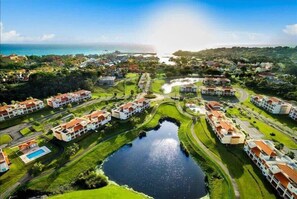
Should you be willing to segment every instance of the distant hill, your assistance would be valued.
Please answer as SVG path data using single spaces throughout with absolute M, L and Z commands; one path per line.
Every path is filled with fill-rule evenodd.
M 256 47 L 240 47 L 224 48 L 220 48 L 203 50 L 196 52 L 184 51 L 180 50 L 174 53 L 175 56 L 192 56 L 200 58 L 209 58 L 207 59 L 216 58 L 228 58 L 232 60 L 244 59 L 259 60 L 263 59 L 263 61 L 272 61 L 272 62 L 285 59 L 288 58 L 292 61 L 296 63 L 297 61 L 297 46 L 293 48 L 289 47 L 262 47 L 264 48 Z

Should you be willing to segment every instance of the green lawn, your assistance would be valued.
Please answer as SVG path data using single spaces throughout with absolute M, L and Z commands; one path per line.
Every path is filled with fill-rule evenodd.
M 52 199 L 82 199 L 80 198 L 89 199 L 97 198 L 104 199 L 141 199 L 148 198 L 144 195 L 136 192 L 120 186 L 114 185 L 108 185 L 108 186 L 98 189 L 79 191 L 77 191 L 59 195 L 53 196 L 49 198 Z
M 265 138 L 271 140 L 283 143 L 283 144 L 289 148 L 293 149 L 297 149 L 297 144 L 288 136 L 274 128 L 262 121 L 253 117 L 252 116 L 250 120 L 249 117 L 249 116 L 244 113 L 242 115 L 240 112 L 237 108 L 230 108 L 226 111 L 231 115 L 234 115 L 238 117 L 243 120 L 249 121 L 251 125 L 258 129 L 260 132 L 264 134 Z M 273 136 L 270 134 L 272 133 L 276 134 Z
M 237 183 L 239 187 L 240 193 L 241 198 L 258 198 L 256 199 L 276 198 L 274 194 L 272 194 L 272 188 L 263 176 L 259 170 L 252 162 L 244 152 L 242 146 L 226 146 L 220 143 L 212 131 L 210 127 L 206 122 L 205 118 L 203 116 L 200 121 L 195 126 L 195 132 L 198 137 L 208 149 L 212 151 L 227 167 L 230 172 L 233 176 Z
M 20 129 L 20 133 L 24 136 L 31 134 L 33 132 L 27 127 L 25 128 L 21 130 Z
M 164 83 L 165 85 L 165 80 L 163 79 L 154 79 L 153 81 L 152 79 L 151 90 L 152 92 L 157 93 L 161 93 L 159 94 L 163 93 L 163 92 L 161 88 Z
M 12 137 L 11 139 L 10 135 L 6 134 L 2 134 L 1 136 L 0 134 L 0 145 L 6 144 L 12 141 Z

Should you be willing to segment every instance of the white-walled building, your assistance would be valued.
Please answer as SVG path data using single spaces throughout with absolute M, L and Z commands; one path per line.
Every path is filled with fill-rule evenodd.
M 57 139 L 62 140 L 67 142 L 73 140 L 78 137 L 86 133 L 91 130 L 94 130 L 104 125 L 110 121 L 111 119 L 110 113 L 105 111 L 95 111 L 90 114 L 80 118 L 75 118 L 68 122 L 57 126 L 53 128 L 52 129 L 54 135 Z
M 273 114 L 289 114 L 290 111 L 292 107 L 292 105 L 283 101 L 278 98 L 274 97 L 261 96 L 257 95 L 258 96 L 252 96 L 250 100 L 253 103 L 257 106 L 262 108 L 267 111 Z
M 41 100 L 35 99 L 29 99 L 12 105 L 8 105 L 0 106 L 0 121 L 2 121 L 18 116 L 27 114 L 41 109 L 44 108 L 44 104 Z
M 262 173 L 273 187 L 274 187 L 282 198 L 293 199 L 297 199 L 297 167 L 296 163 L 287 156 L 282 153 L 276 149 L 272 141 L 266 140 L 249 140 L 245 142 L 244 150 L 251 159 L 259 168 L 262 172 Z
M 194 84 L 188 84 L 186 85 L 182 85 L 180 88 L 180 92 L 189 93 L 196 93 L 197 91 L 197 86 Z
M 231 87 L 217 87 L 210 86 L 206 87 L 201 87 L 201 94 L 205 95 L 209 95 L 226 96 L 235 96 L 236 90 Z
M 230 85 L 231 81 L 229 79 L 225 78 L 217 78 L 207 77 L 203 79 L 203 84 L 206 85 L 214 85 L 218 86 L 220 85 L 224 86 L 226 85 Z
M 129 118 L 135 114 L 141 112 L 145 109 L 150 107 L 150 101 L 144 98 L 140 98 L 142 99 L 135 100 L 134 102 L 129 102 L 120 106 L 119 107 L 112 110 L 112 116 L 119 119 L 124 120 L 128 119 Z
M 72 93 L 59 94 L 59 95 L 47 99 L 47 103 L 50 107 L 57 108 L 58 108 L 65 105 L 70 103 L 82 101 L 83 100 L 92 98 L 91 91 L 84 90 L 80 90 Z
M 289 113 L 289 118 L 290 116 L 293 120 L 297 121 L 297 107 L 292 107 Z
M 2 150 L 1 148 L 0 151 L 0 173 L 3 172 L 7 172 L 5 171 L 9 170 L 9 166 L 10 162 L 7 156 Z
M 226 144 L 243 144 L 245 140 L 245 135 L 242 131 L 238 129 L 232 121 L 225 116 L 223 112 L 214 110 L 210 110 L 212 111 L 207 111 L 206 115 L 206 119 L 209 124 L 221 143 Z

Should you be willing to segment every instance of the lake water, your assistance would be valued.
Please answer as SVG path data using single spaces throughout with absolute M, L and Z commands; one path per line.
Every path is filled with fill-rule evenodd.
M 203 78 L 183 78 L 179 79 L 175 79 L 170 81 L 170 83 L 168 83 L 164 84 L 161 88 L 163 89 L 164 94 L 167 94 L 171 92 L 173 87 L 175 86 L 179 86 L 195 83 L 203 80 L 201 79 Z
M 103 167 L 104 172 L 109 178 L 111 180 L 121 185 L 127 185 L 137 191 L 142 192 L 154 198 L 167 199 L 181 199 L 183 198 L 188 199 L 204 197 L 207 193 L 204 181 L 205 175 L 201 169 L 191 157 L 187 157 L 181 150 L 178 135 L 178 126 L 170 121 L 165 121 L 160 124 L 160 129 L 148 131 L 147 136 L 142 138 L 143 139 L 138 138 L 132 142 L 132 147 L 128 146 L 123 147 L 112 155 L 104 162 Z

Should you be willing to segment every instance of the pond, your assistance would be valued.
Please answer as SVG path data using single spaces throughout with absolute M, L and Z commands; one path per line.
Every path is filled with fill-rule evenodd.
M 201 79 L 203 78 L 182 78 L 178 79 L 175 79 L 170 81 L 170 83 L 168 83 L 164 84 L 161 88 L 163 89 L 164 94 L 167 94 L 171 92 L 173 87 L 175 86 L 179 86 L 195 83 L 203 80 Z
M 163 121 L 157 129 L 146 132 L 146 137 L 136 139 L 132 142 L 132 146 L 124 146 L 112 155 L 104 162 L 103 167 L 104 172 L 109 178 L 111 180 L 121 185 L 127 185 L 137 191 L 142 192 L 152 197 L 161 199 L 176 198 L 180 199 L 185 198 L 187 199 L 203 197 L 207 194 L 206 187 L 204 182 L 205 176 L 202 170 L 192 158 L 185 155 L 180 148 L 180 144 L 178 136 L 178 126 L 172 122 L 167 121 Z

